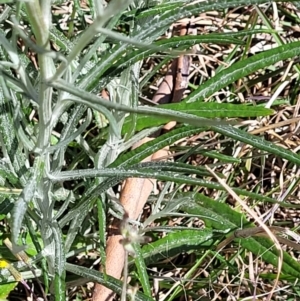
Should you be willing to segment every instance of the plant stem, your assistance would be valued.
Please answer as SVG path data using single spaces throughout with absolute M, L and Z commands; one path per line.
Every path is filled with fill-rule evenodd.
M 44 53 L 38 53 L 38 59 L 40 70 L 39 95 L 38 99 L 39 105 L 39 134 L 36 148 L 40 153 L 44 153 L 50 142 L 51 129 L 52 103 L 52 95 L 53 89 L 45 84 L 47 79 L 51 78 L 54 72 L 54 66 L 53 59 L 48 56 L 46 52 Z M 25 2 L 26 8 L 31 25 L 36 38 L 36 44 L 46 50 L 50 50 L 50 45 L 49 41 L 51 21 L 51 1 L 45 0 L 41 6 L 38 0 L 33 0 L 35 1 Z M 45 158 L 46 163 L 48 163 L 48 159 Z M 46 164 L 46 168 L 50 165 Z

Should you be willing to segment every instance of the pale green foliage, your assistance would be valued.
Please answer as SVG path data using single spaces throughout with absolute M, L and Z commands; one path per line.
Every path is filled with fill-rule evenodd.
M 246 5 L 266 3 L 262 0 L 195 1 L 110 1 L 90 0 L 92 24 L 80 29 L 80 34 L 63 33 L 58 27 L 57 17 L 51 13 L 52 0 L 15 1 L 6 7 L 1 16 L 0 49 L 0 139 L 2 158 L 0 162 L 0 213 L 6 214 L 11 226 L 11 236 L 15 249 L 26 243 L 34 244 L 37 256 L 36 262 L 46 257 L 46 262 L 42 262 L 45 285 L 58 300 L 65 300 L 66 270 L 84 277 L 103 283 L 120 293 L 121 283 L 109 278 L 106 282 L 101 273 L 66 263 L 66 258 L 94 246 L 88 236 L 95 222 L 92 218 L 91 211 L 98 210 L 101 246 L 100 251 L 104 262 L 104 249 L 106 214 L 110 212 L 119 217 L 123 211 L 115 200 L 113 187 L 128 177 L 156 178 L 168 182 L 165 187 L 175 183 L 195 185 L 217 190 L 224 197 L 222 186 L 208 179 L 211 175 L 203 168 L 183 163 L 185 159 L 199 149 L 193 148 L 178 162 L 172 162 L 140 164 L 141 160 L 158 150 L 188 136 L 209 130 L 222 134 L 233 141 L 245 143 L 259 150 L 274 154 L 296 166 L 300 164 L 299 156 L 293 152 L 234 127 L 225 120 L 206 119 L 205 117 L 246 117 L 265 116 L 271 114 L 272 110 L 260 108 L 249 111 L 245 105 L 237 109 L 231 104 L 221 111 L 219 107 L 210 106 L 209 115 L 196 108 L 194 102 L 200 102 L 248 75 L 287 59 L 299 56 L 300 42 L 286 43 L 275 48 L 234 63 L 228 61 L 229 66 L 201 85 L 183 103 L 164 108 L 140 106 L 138 100 L 142 88 L 140 80 L 143 59 L 160 52 L 172 58 L 182 53 L 190 53 L 189 47 L 199 43 L 228 43 L 243 47 L 244 43 L 243 37 L 264 31 L 255 29 L 230 35 L 219 33 L 197 38 L 178 37 L 165 41 L 156 41 L 175 21 L 211 10 L 219 10 Z M 145 264 L 165 257 L 191 251 L 214 243 L 215 229 L 225 231 L 238 226 L 238 220 L 245 217 L 225 218 L 223 227 L 217 228 L 214 218 L 220 219 L 220 211 L 211 208 L 202 217 L 210 228 L 189 239 L 187 226 L 182 227 L 183 232 L 170 233 L 166 238 L 138 251 L 138 260 L 145 259 L 144 263 L 136 263 L 139 273 L 144 273 L 141 281 L 145 294 L 138 292 L 134 300 L 152 300 Z M 160 212 L 161 206 L 169 197 L 165 188 L 154 207 L 153 218 L 146 221 L 147 225 L 154 220 L 178 214 L 180 207 L 184 216 L 202 215 L 197 211 L 202 208 L 191 195 L 187 197 L 195 207 L 185 206 L 179 197 L 170 196 L 177 206 L 167 206 Z M 132 151 L 128 151 L 134 143 L 154 132 L 167 120 L 176 120 L 184 125 Z M 268 202 L 275 202 L 273 198 L 238 187 L 232 187 L 240 195 Z M 18 37 L 37 54 L 38 70 L 18 45 Z M 240 164 L 239 159 L 226 154 L 217 155 L 208 151 L 205 156 L 214 158 L 221 165 L 232 159 L 233 164 Z M 283 270 L 293 276 L 298 275 L 299 266 L 286 254 L 287 263 Z M 263 259 L 274 264 L 274 255 L 267 252 Z M 110 100 L 98 95 L 104 89 L 108 89 Z M 21 228 L 27 233 L 26 241 L 20 239 Z M 128 30 L 125 34 L 115 31 L 118 26 Z M 78 14 L 83 14 L 77 6 L 79 1 L 73 1 Z M 92 139 L 88 136 L 92 133 L 98 132 L 98 136 Z M 143 118 L 153 118 L 150 123 L 143 122 Z M 161 227 L 161 231 L 174 231 L 166 227 Z M 87 239 L 83 244 L 78 237 Z M 25 31 L 19 24 L 26 24 Z M 63 1 L 54 1 L 58 6 Z M 0 4 L 12 2 L 2 0 Z M 272 27 L 265 30 L 272 33 Z M 212 208 L 212 202 L 205 200 Z

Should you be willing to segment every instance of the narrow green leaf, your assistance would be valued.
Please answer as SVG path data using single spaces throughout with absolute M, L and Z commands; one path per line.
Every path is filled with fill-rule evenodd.
M 219 103 L 210 102 L 210 103 L 197 102 L 189 103 L 183 102 L 179 102 L 181 103 L 176 103 L 161 105 L 160 108 L 165 109 L 170 109 L 176 111 L 183 112 L 197 116 L 207 118 L 219 118 L 248 117 L 267 116 L 273 113 L 273 110 L 262 107 L 256 106 L 252 106 L 241 104 Z M 136 122 L 136 130 L 139 131 L 145 128 L 162 125 L 172 120 L 171 118 L 162 117 L 154 116 L 151 118 L 145 118 L 144 116 L 138 115 Z M 123 127 L 122 132 L 124 133 L 128 132 L 130 125 L 130 119 L 128 116 Z
M 54 182 L 71 180 L 83 178 L 104 177 L 109 177 L 108 181 L 96 187 L 86 196 L 90 196 L 82 199 L 83 202 L 88 200 L 89 198 L 105 191 L 119 182 L 129 177 L 144 178 L 155 178 L 164 181 L 169 181 L 189 185 L 187 184 L 200 186 L 224 191 L 225 190 L 223 186 L 217 183 L 197 178 L 192 178 L 192 177 L 176 173 L 168 172 L 161 172 L 159 168 L 155 169 L 146 168 L 142 169 L 132 168 L 133 169 L 117 168 L 106 168 L 104 169 L 90 169 L 69 171 L 65 171 L 53 174 L 49 174 L 49 178 Z M 278 203 L 278 201 L 260 194 L 251 192 L 244 189 L 236 188 L 232 188 L 237 194 L 249 197 L 256 200 L 260 200 L 264 202 Z M 289 203 L 280 202 L 280 205 L 284 207 L 291 207 Z M 69 219 L 73 219 L 72 215 L 67 214 L 68 220 Z M 293 204 L 293 208 L 300 206 L 296 204 Z M 77 214 L 81 214 L 80 210 L 77 212 L 78 207 L 76 210 Z M 63 218 L 66 222 L 67 218 Z M 77 227 L 75 222 L 74 227 Z M 85 208 L 86 204 L 82 206 Z
M 57 273 L 55 273 L 54 280 L 55 299 L 55 301 L 65 301 L 66 299 L 66 290 L 65 281 L 64 277 L 63 277 Z
M 236 211 L 231 209 L 228 205 L 211 199 L 207 197 L 202 194 L 197 194 L 185 193 L 187 194 L 182 194 L 178 197 L 186 198 L 188 200 L 186 202 L 182 203 L 181 208 L 184 212 L 195 215 L 199 215 L 204 220 L 207 227 L 219 230 L 233 230 L 249 224 L 246 218 L 240 213 Z M 222 212 L 222 214 L 219 213 Z
M 157 15 L 151 18 L 146 18 L 147 22 L 144 22 L 141 28 L 138 26 L 138 30 L 134 36 L 135 40 L 140 41 L 147 40 L 148 44 L 152 42 L 156 39 L 172 24 L 178 20 L 187 17 L 194 16 L 207 11 L 213 11 L 217 10 L 222 11 L 227 8 L 246 5 L 265 3 L 265 0 L 228 0 L 225 2 L 220 2 L 213 0 L 209 0 L 196 3 L 196 4 L 187 3 L 183 1 L 177 2 L 176 7 L 170 6 L 168 10 L 165 10 L 163 14 Z M 102 87 L 112 78 L 112 74 L 107 70 L 116 62 L 122 59 L 128 51 L 128 45 L 120 44 L 115 47 L 113 52 L 107 51 L 102 57 L 100 62 L 93 67 L 87 75 L 83 76 L 80 82 L 79 87 L 83 88 L 88 91 L 97 88 L 98 91 Z M 120 73 L 123 68 L 120 68 Z M 128 55 L 127 59 L 130 59 Z
M 2 284 L 0 286 L 0 299 L 1 301 L 3 300 L 7 300 L 7 298 L 10 292 L 13 291 L 16 286 L 17 286 L 18 282 L 12 282 L 14 283 Z
M 137 19 L 142 18 L 146 18 L 155 16 L 159 14 L 160 15 L 165 12 L 172 9 L 179 7 L 177 6 L 184 3 L 184 1 L 177 1 L 174 3 L 172 3 L 173 1 L 170 3 L 163 3 L 155 4 L 155 6 L 152 6 L 146 9 L 147 10 L 142 10 L 141 12 L 137 12 L 137 10 L 134 10 L 133 13 L 135 13 L 135 16 Z M 130 14 L 125 14 L 128 16 L 130 16 Z
M 97 198 L 97 209 L 98 215 L 97 213 L 99 229 L 98 231 L 100 243 L 100 247 L 99 247 L 101 259 L 101 265 L 105 267 L 106 265 L 106 220 L 106 211 L 105 204 L 101 198 Z
M 220 34 L 216 33 L 211 34 L 194 36 L 190 35 L 186 36 L 173 37 L 169 39 L 163 39 L 154 43 L 155 48 L 150 49 L 146 47 L 136 50 L 132 49 L 127 55 L 121 56 L 103 73 L 102 77 L 109 77 L 120 74 L 120 72 L 129 66 L 154 54 L 160 51 L 163 52 L 169 53 L 171 49 L 182 50 L 183 52 L 195 45 L 202 43 L 227 44 L 234 44 L 241 45 L 245 43 L 243 41 L 232 36 L 231 33 L 224 33 Z
M 16 244 L 17 242 L 18 235 L 22 226 L 23 219 L 27 209 L 29 203 L 34 197 L 37 187 L 38 183 L 40 182 L 42 177 L 44 173 L 44 162 L 42 157 L 38 157 L 35 162 L 35 164 L 33 168 L 33 172 L 32 176 L 23 190 L 20 195 L 18 200 L 15 205 L 13 212 L 12 229 L 12 242 Z
M 185 230 L 173 232 L 158 240 L 154 242 L 148 244 L 143 247 L 142 250 L 143 257 L 146 264 L 155 263 L 160 260 L 169 258 L 176 255 L 186 252 L 192 251 L 203 248 L 204 243 L 206 247 L 212 244 L 213 234 L 214 236 L 213 230 L 209 229 L 198 229 L 200 230 L 188 229 L 190 230 Z
M 47 249 L 47 254 L 48 272 L 53 273 L 54 277 L 54 287 L 51 288 L 52 292 L 55 296 L 55 300 L 60 301 L 66 301 L 66 282 L 65 284 L 66 271 L 65 267 L 66 261 L 65 256 L 64 243 L 62 233 L 57 222 L 55 221 L 44 222 L 44 223 L 41 229 L 41 235 L 43 239 L 44 244 Z
M 74 47 L 74 43 L 70 42 L 72 41 L 65 36 L 67 35 L 65 35 L 55 27 L 53 26 L 50 31 L 50 35 L 51 41 L 59 46 L 61 52 L 69 53 L 72 49 Z
M 134 259 L 136 267 L 138 272 L 139 278 L 139 280 L 142 286 L 144 292 L 147 296 L 151 297 L 151 286 L 149 280 L 148 272 L 146 266 L 143 254 L 141 250 L 141 248 L 136 242 L 133 246 L 135 254 L 135 258 Z
M 64 149 L 68 144 L 74 140 L 80 135 L 84 132 L 91 122 L 92 120 L 92 115 L 91 110 L 88 110 L 87 112 L 87 116 L 84 122 L 75 132 L 71 133 L 70 134 L 66 139 L 62 139 L 56 144 L 52 146 L 50 146 L 47 150 L 47 152 L 51 153 L 56 151 L 57 150 Z
M 169 172 L 180 173 L 190 175 L 194 174 L 200 176 L 209 176 L 211 175 L 204 166 L 195 166 L 193 165 L 180 162 L 145 162 L 143 163 L 135 165 L 137 166 L 132 166 L 133 170 L 135 168 L 141 168 L 146 170 L 151 169 L 161 172 Z M 222 174 L 217 174 L 221 177 L 222 177 Z
M 260 69 L 263 69 L 280 61 L 295 57 L 300 54 L 300 42 L 293 42 L 288 44 L 277 47 L 260 53 L 238 62 L 223 70 L 207 81 L 203 84 L 196 90 L 185 99 L 185 102 L 191 102 L 200 101 L 210 96 L 214 93 L 218 91 L 239 79 L 240 79 Z
M 109 167 L 115 167 L 128 166 L 139 163 L 145 158 L 159 150 L 165 148 L 163 147 L 168 146 L 185 137 L 193 135 L 193 134 L 201 132 L 201 128 L 196 128 L 192 126 L 187 126 L 183 127 L 180 127 L 160 136 L 153 140 L 141 145 L 135 149 L 128 152 L 119 156 L 118 159 L 113 162 Z
M 174 22 L 180 19 L 187 17 L 198 15 L 201 13 L 209 11 L 222 11 L 226 8 L 244 6 L 242 5 L 260 4 L 265 3 L 265 0 L 233 0 L 221 1 L 210 0 L 193 3 L 188 3 L 184 2 L 182 5 L 178 5 L 176 8 L 172 8 L 165 12 L 158 18 L 152 18 L 152 20 L 146 23 L 139 31 L 139 34 L 135 37 L 139 39 L 142 38 L 159 36 L 161 32 L 158 30 L 160 29 L 164 30 Z M 279 2 L 278 0 L 274 2 Z
M 76 105 L 69 114 L 68 119 L 61 132 L 60 139 L 62 140 L 66 140 L 75 131 L 77 126 L 83 115 L 87 109 L 87 107 L 82 105 Z M 65 158 L 64 156 L 65 154 L 65 147 L 62 147 L 54 153 L 53 158 L 53 170 L 58 170 L 63 166 Z
M 95 81 L 93 77 L 94 75 L 92 69 L 92 68 L 96 68 L 99 63 L 97 60 L 96 64 L 92 58 L 95 54 L 100 48 L 102 52 L 106 47 L 103 43 L 106 37 L 107 36 L 101 35 L 92 43 L 92 44 L 87 52 L 80 60 L 80 62 L 78 66 L 72 76 L 72 82 L 75 82 L 79 76 L 82 71 L 83 74 L 82 70 L 88 70 L 88 73 L 84 75 L 81 79 L 81 80 L 85 81 L 86 84 L 88 84 L 92 81 L 93 85 L 89 85 L 90 87 L 90 91 L 94 89 L 98 86 L 97 81 Z M 122 14 L 120 13 L 115 15 L 108 21 L 108 22 L 104 28 L 111 29 L 116 26 L 116 24 Z M 103 60 L 104 54 L 102 53 L 101 57 L 101 61 Z
M 16 244 L 17 242 L 19 233 L 22 226 L 23 219 L 27 209 L 28 204 L 32 199 L 36 190 L 36 181 L 33 177 L 28 183 L 21 193 L 18 200 L 15 205 L 13 211 L 12 233 L 12 242 Z
M 67 263 L 66 266 L 67 271 L 88 279 L 92 281 L 97 282 L 105 286 L 113 291 L 121 296 L 123 284 L 121 281 L 114 278 L 108 275 L 104 278 L 103 274 L 95 270 Z M 140 292 L 137 292 L 135 296 L 135 301 L 154 301 L 154 299 Z
M 201 194 L 189 194 L 191 196 L 189 202 L 184 202 L 180 209 L 192 215 L 200 215 L 208 227 L 224 231 L 231 229 L 233 230 L 237 228 L 253 226 L 253 224 L 248 222 L 244 215 L 230 208 L 228 205 L 209 198 Z M 242 247 L 263 258 L 263 260 L 276 266 L 278 265 L 278 258 L 277 251 L 274 247 L 274 245 L 269 239 L 263 239 L 264 243 L 263 244 L 261 239 L 249 237 L 250 238 L 243 238 L 238 240 Z M 298 278 L 300 275 L 300 264 L 291 257 L 288 253 L 284 252 L 283 272 Z M 182 194 L 186 198 L 188 194 Z
M 12 107 L 9 101 L 8 95 L 8 88 L 4 79 L 0 77 L 0 112 L 1 110 L 0 119 L 0 129 L 2 145 L 1 144 L 2 153 L 5 154 L 6 160 L 9 160 L 10 169 L 12 169 L 11 174 L 18 175 L 20 181 L 22 185 L 26 186 L 26 175 L 27 168 L 25 168 L 25 157 L 19 144 L 19 143 L 15 127 L 14 126 Z M 13 177 L 8 177 L 11 179 Z
M 81 211 L 77 211 L 75 215 L 74 213 L 72 215 L 68 215 L 64 216 L 60 222 L 60 227 L 64 226 L 64 224 L 70 220 L 71 220 L 71 222 L 68 231 L 65 241 L 64 247 L 65 249 L 65 253 L 69 251 L 75 238 L 78 234 L 78 232 L 88 212 L 89 208 L 88 202 L 86 202 L 86 206 Z
M 0 202 L 0 219 L 5 215 L 10 212 L 13 208 L 14 204 L 12 199 L 5 198 L 4 200 Z
M 240 129 L 234 127 L 228 126 L 215 126 L 211 128 L 217 132 L 222 134 L 235 140 L 243 142 L 253 146 L 261 150 L 266 151 L 272 154 L 277 155 L 281 158 L 283 158 L 300 166 L 300 157 L 298 154 L 277 145 L 262 138 L 258 136 L 252 135 Z
M 241 159 L 226 155 L 223 154 L 217 151 L 211 150 L 201 149 L 198 151 L 197 149 L 194 153 L 209 157 L 210 158 L 217 159 L 221 162 L 228 163 L 240 163 L 241 161 Z
M 0 174 L 3 178 L 7 179 L 10 183 L 14 185 L 18 183 L 19 179 L 18 178 L 10 169 L 7 163 L 2 160 L 0 162 Z
M 151 115 L 159 117 L 169 118 L 170 120 L 174 120 L 179 122 L 186 123 L 197 126 L 201 126 L 224 125 L 229 123 L 221 120 L 212 120 L 196 116 L 197 115 L 189 114 L 184 112 L 167 109 L 165 109 L 158 107 L 131 107 L 111 102 L 78 88 L 63 80 L 60 79 L 54 82 L 49 82 L 48 84 L 58 89 L 60 89 L 78 97 L 70 99 L 73 102 L 86 105 L 91 108 L 99 111 L 106 115 L 106 116 L 110 121 L 110 125 L 114 130 L 117 136 L 119 134 L 117 125 L 115 119 L 108 109 L 112 109 L 125 112 L 134 113 L 140 114 L 144 116 L 147 115 Z M 115 122 L 114 127 L 112 122 Z

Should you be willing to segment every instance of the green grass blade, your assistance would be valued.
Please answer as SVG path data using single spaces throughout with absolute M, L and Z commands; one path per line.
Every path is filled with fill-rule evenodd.
M 233 127 L 229 126 L 225 127 L 221 126 L 214 126 L 213 130 L 226 136 L 235 139 L 233 140 L 241 141 L 248 144 L 253 146 L 259 149 L 278 156 L 296 164 L 300 166 L 300 157 L 298 154 L 279 146 L 260 137 L 252 135 L 240 129 Z
M 105 286 L 120 295 L 121 296 L 123 283 L 121 281 L 109 276 L 108 275 L 104 278 L 103 274 L 95 270 L 93 270 L 83 267 L 67 263 L 66 266 L 67 271 L 88 279 L 92 281 L 97 282 Z M 154 301 L 154 299 L 140 292 L 137 292 L 135 296 L 135 301 Z
M 295 42 L 280 46 L 270 50 L 265 51 L 241 61 L 238 62 L 225 69 L 207 81 L 185 99 L 185 102 L 191 102 L 200 101 L 239 79 L 240 79 L 260 69 L 263 69 L 280 61 L 298 56 L 300 53 L 300 42 Z
M 185 202 L 180 209 L 189 214 L 200 215 L 205 222 L 207 226 L 217 230 L 226 231 L 226 230 L 240 228 L 245 225 L 249 226 L 253 226 L 253 224 L 248 222 L 246 217 L 232 209 L 226 204 L 211 199 L 201 194 L 190 194 L 190 198 L 189 202 Z M 273 246 L 275 245 L 270 241 L 263 238 L 264 243 L 262 244 L 260 239 L 250 237 L 248 238 L 238 239 L 240 245 L 258 256 L 260 256 L 267 262 L 277 266 L 278 262 L 277 250 Z M 291 257 L 288 253 L 284 252 L 283 272 L 297 278 L 300 276 L 300 264 Z M 187 196 L 185 193 L 183 196 Z

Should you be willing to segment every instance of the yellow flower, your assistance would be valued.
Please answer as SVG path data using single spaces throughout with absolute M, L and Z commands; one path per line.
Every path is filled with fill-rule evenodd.
M 9 271 L 16 281 L 20 281 L 22 280 L 22 276 L 21 275 L 9 262 L 4 259 L 0 259 L 0 268 L 5 268 L 9 270 Z

